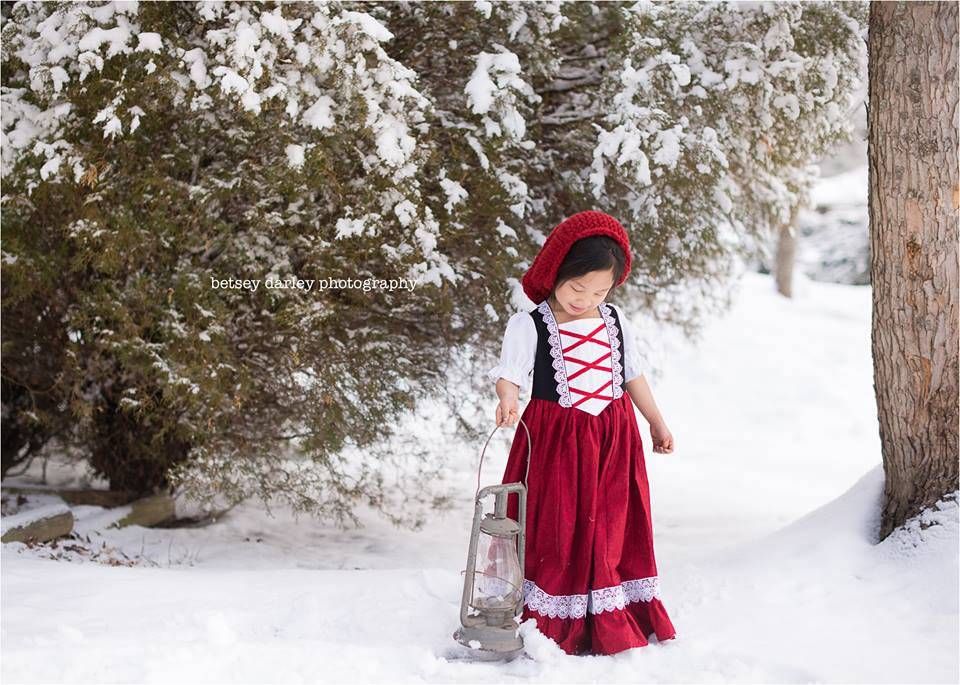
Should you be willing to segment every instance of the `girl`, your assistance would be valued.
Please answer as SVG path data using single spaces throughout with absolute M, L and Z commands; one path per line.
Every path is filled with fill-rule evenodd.
M 672 453 L 673 441 L 643 377 L 635 333 L 620 307 L 606 302 L 608 295 L 628 277 L 632 259 L 627 235 L 618 221 L 599 211 L 583 211 L 556 225 L 521 282 L 535 309 L 514 314 L 507 323 L 499 364 L 488 372 L 498 391 L 497 425 L 516 425 L 519 393 L 532 377 L 531 397 L 521 416 L 531 434 L 532 455 L 529 469 L 522 621 L 533 617 L 539 630 L 570 654 L 611 654 L 648 644 L 647 637 L 655 632 L 658 641 L 675 638 L 675 630 L 660 599 L 654 552 L 649 494 L 642 442 L 633 406 L 634 401 L 650 424 L 654 452 Z M 527 466 L 527 431 L 516 431 L 502 482 L 522 482 Z M 508 502 L 508 516 L 518 519 L 518 499 Z

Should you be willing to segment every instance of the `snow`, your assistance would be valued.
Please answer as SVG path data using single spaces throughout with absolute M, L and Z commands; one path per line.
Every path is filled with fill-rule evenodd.
M 225 93 L 235 92 L 240 94 L 245 93 L 249 90 L 250 85 L 246 79 L 233 70 L 227 67 L 219 66 L 214 68 L 213 73 L 221 77 L 220 82 L 221 90 Z M 196 77 L 192 68 L 191 73 L 196 79 Z
M 272 33 L 282 37 L 287 45 L 291 45 L 294 39 L 293 32 L 302 24 L 302 19 L 298 18 L 291 20 L 287 20 L 282 17 L 281 7 L 276 7 L 272 13 L 268 12 L 261 13 L 259 19 L 264 28 Z
M 399 221 L 402 226 L 410 226 L 416 218 L 417 207 L 413 203 L 405 199 L 394 206 L 393 210 Z
M 313 128 L 321 130 L 325 128 L 331 127 L 335 124 L 333 114 L 334 102 L 328 95 L 321 95 L 316 100 L 313 105 L 303 112 L 302 119 L 305 124 Z
M 104 57 L 108 58 L 131 50 L 126 46 L 132 36 L 129 24 L 121 21 L 117 27 L 107 30 L 97 27 L 90 30 L 80 40 L 77 45 L 80 51 L 98 52 L 104 43 L 108 43 L 109 47 Z
M 678 125 L 668 130 L 660 131 L 657 137 L 657 150 L 653 158 L 655 163 L 672 169 L 676 165 L 680 158 L 681 138 L 684 134 L 681 126 Z
M 495 114 L 500 118 L 499 122 L 489 118 L 484 119 L 487 136 L 498 136 L 505 133 L 518 142 L 524 137 L 526 130 L 526 121 L 514 105 L 518 96 L 522 96 L 530 102 L 536 102 L 541 99 L 521 76 L 522 70 L 518 55 L 504 48 L 499 53 L 480 52 L 476 57 L 476 65 L 464 89 L 471 111 L 476 114 Z
M 445 211 L 450 212 L 453 210 L 454 206 L 459 204 L 468 197 L 468 193 L 461 184 L 451 179 L 445 177 L 441 177 L 440 184 L 444 192 L 447 199 L 444 205 Z
M 800 106 L 798 98 L 792 94 L 784 94 L 773 97 L 773 105 L 784 110 L 790 119 L 798 119 L 800 112 Z
M 477 65 L 465 88 L 466 93 L 473 112 L 478 114 L 488 112 L 493 104 L 496 86 L 488 71 L 492 65 L 491 55 L 484 53 L 478 56 Z
M 861 205 L 865 206 L 867 202 L 868 174 L 868 168 L 865 164 L 842 173 L 829 177 L 829 181 L 816 184 L 810 193 L 811 205 L 815 207 L 828 206 Z
M 287 156 L 289 166 L 293 168 L 300 169 L 302 168 L 305 162 L 305 148 L 303 145 L 293 144 L 288 144 L 285 149 Z
M 205 60 L 205 53 L 199 48 L 195 48 L 185 52 L 182 56 L 183 62 L 190 65 L 190 78 L 196 84 L 198 88 L 203 89 L 211 84 L 211 80 L 208 75 Z
M 361 217 L 356 218 L 346 217 L 342 217 L 338 219 L 335 225 L 336 232 L 335 237 L 338 239 L 361 235 L 367 230 L 368 224 L 377 216 L 370 214 L 366 214 Z
M 142 32 L 138 34 L 138 42 L 137 51 L 141 51 L 160 52 L 162 48 L 162 38 L 159 33 L 151 32 Z
M 409 158 L 416 146 L 416 139 L 409 134 L 409 129 L 401 119 L 382 112 L 370 111 L 367 122 L 376 132 L 375 136 L 379 159 L 390 166 L 399 167 Z
M 879 545 L 872 544 L 883 486 L 870 363 L 870 288 L 799 280 L 795 301 L 775 296 L 769 276 L 747 273 L 735 310 L 709 328 L 700 347 L 664 339 L 663 381 L 649 379 L 678 445 L 672 455 L 654 455 L 644 430 L 663 599 L 679 634 L 677 640 L 607 657 L 568 657 L 525 622 L 519 627 L 532 660 L 480 665 L 446 658 L 457 624 L 477 446 L 463 445 L 452 479 L 463 483 L 463 496 L 452 513 L 439 514 L 422 532 L 397 531 L 370 512 L 362 513 L 366 528 L 347 531 L 282 512 L 272 520 L 253 505 L 241 505 L 207 528 L 103 530 L 108 542 L 132 557 L 140 553 L 155 565 L 131 567 L 37 559 L 18 543 L 3 545 L 3 678 L 25 682 L 101 682 L 195 680 L 223 682 L 314 682 L 322 662 L 324 681 L 498 682 L 520 677 L 536 682 L 574 681 L 635 682 L 640 668 L 646 682 L 957 682 L 957 508 L 949 502 L 925 515 L 929 528 L 916 521 Z M 503 470 L 508 432 L 500 430 L 488 450 L 483 479 L 492 483 Z M 77 507 L 78 529 L 96 536 L 89 517 L 110 515 L 98 507 Z
M 129 108 L 129 112 L 133 115 L 130 126 L 130 133 L 134 132 L 139 126 L 140 116 L 145 115 L 145 112 L 138 106 L 133 106 Z
M 649 358 L 660 371 L 647 376 L 677 444 L 673 455 L 654 454 L 641 417 L 663 601 L 678 632 L 678 639 L 605 657 L 569 657 L 527 621 L 518 626 L 528 657 L 507 663 L 475 663 L 449 658 L 457 624 L 480 444 L 438 445 L 453 458 L 447 480 L 461 495 L 450 511 L 438 512 L 420 532 L 398 530 L 369 510 L 357 510 L 366 527 L 347 531 L 275 507 L 273 519 L 252 503 L 239 505 L 210 526 L 178 529 L 102 528 L 112 514 L 98 507 L 73 507 L 78 529 L 103 547 L 99 564 L 66 549 L 60 562 L 43 558 L 44 548 L 12 543 L 2 546 L 2 678 L 11 682 L 459 682 L 768 682 L 958 682 L 958 530 L 956 501 L 942 501 L 880 544 L 873 544 L 883 487 L 870 351 L 871 288 L 812 281 L 800 274 L 792 301 L 776 296 L 771 276 L 747 272 L 732 312 L 708 325 L 700 344 L 654 332 Z M 483 485 L 500 481 L 512 431 L 498 430 L 484 458 Z M 409 426 L 410 435 L 437 443 L 437 408 Z M 493 389 L 483 400 L 493 416 Z
M 45 180 L 52 175 L 56 175 L 62 160 L 59 156 L 55 156 L 44 163 L 40 170 L 41 179 Z
M 344 21 L 352 22 L 358 25 L 362 31 L 379 42 L 391 41 L 394 35 L 382 24 L 369 14 L 364 12 L 344 11 L 343 14 Z

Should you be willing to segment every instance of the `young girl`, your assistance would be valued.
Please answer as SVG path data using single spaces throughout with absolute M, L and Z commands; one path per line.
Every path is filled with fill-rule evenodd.
M 522 621 L 533 617 L 539 630 L 570 654 L 611 654 L 648 644 L 648 636 L 655 633 L 658 641 L 675 638 L 675 630 L 660 599 L 653 543 L 652 523 L 643 447 L 633 407 L 634 401 L 650 424 L 654 452 L 672 453 L 674 443 L 644 378 L 634 330 L 621 309 L 605 300 L 628 277 L 632 259 L 627 235 L 618 221 L 600 211 L 583 211 L 556 225 L 521 282 L 535 309 L 514 314 L 507 323 L 499 364 L 488 372 L 498 391 L 497 426 L 517 424 L 519 391 L 532 379 L 531 397 L 521 416 L 530 433 L 532 454 L 529 466 Z M 527 468 L 527 431 L 516 431 L 502 482 L 522 482 Z M 508 516 L 518 519 L 518 497 L 509 498 Z

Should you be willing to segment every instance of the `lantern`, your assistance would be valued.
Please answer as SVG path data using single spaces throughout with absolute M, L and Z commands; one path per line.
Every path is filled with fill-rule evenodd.
M 472 529 L 469 545 L 460 612 L 461 627 L 452 635 L 461 644 L 480 652 L 476 655 L 486 658 L 514 657 L 523 649 L 523 642 L 519 635 L 519 624 L 524 602 L 523 592 L 526 503 L 526 476 L 523 483 L 500 484 L 479 488 L 483 456 L 492 436 L 500 426 L 497 426 L 488 438 L 481 453 Z M 508 498 L 513 492 L 519 496 L 518 521 L 506 517 Z M 491 494 L 494 498 L 493 512 L 484 513 L 484 500 Z M 529 471 L 531 453 L 530 434 L 524 422 L 519 419 L 527 434 L 528 448 L 527 475 Z

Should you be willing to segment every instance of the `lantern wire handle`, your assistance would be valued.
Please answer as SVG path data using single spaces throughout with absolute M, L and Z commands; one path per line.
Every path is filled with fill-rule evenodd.
M 524 477 L 524 486 L 527 487 L 527 478 L 529 473 L 530 463 L 532 457 L 531 438 L 529 429 L 523 419 L 518 417 L 518 421 L 525 429 L 527 436 L 527 442 L 528 454 L 526 471 Z M 484 454 L 489 443 L 495 433 L 501 426 L 497 425 L 488 437 L 482 449 L 480 457 L 480 462 L 478 466 L 477 483 L 477 488 L 475 494 L 475 499 L 479 492 L 482 464 Z

